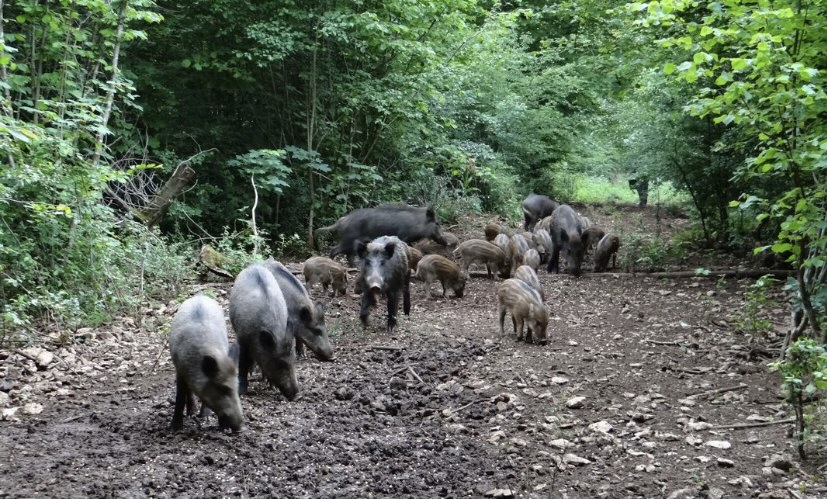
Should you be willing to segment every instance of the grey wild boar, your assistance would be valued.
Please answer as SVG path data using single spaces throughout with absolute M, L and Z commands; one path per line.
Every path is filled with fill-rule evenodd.
M 466 280 L 465 275 L 461 273 L 459 266 L 451 260 L 440 255 L 425 255 L 419 263 L 417 270 L 416 277 L 419 280 L 425 282 L 429 297 L 433 298 L 431 287 L 432 283 L 437 279 L 441 282 L 443 291 L 441 296 L 445 297 L 446 289 L 452 289 L 456 298 L 460 298 L 463 296 Z
M 569 205 L 560 205 L 554 212 L 551 217 L 550 234 L 552 239 L 553 249 L 549 260 L 547 269 L 549 273 L 559 273 L 559 256 L 561 251 L 565 252 L 567 267 L 569 272 L 576 276 L 581 275 L 581 267 L 585 249 L 582 240 L 582 229 L 580 218 Z
M 331 297 L 335 296 L 337 292 L 341 296 L 346 295 L 347 285 L 347 271 L 344 266 L 327 257 L 316 256 L 310 258 L 304 262 L 303 272 L 307 286 L 311 287 L 316 284 L 322 284 L 323 292 L 327 293 L 328 286 L 331 286 Z
M 539 268 L 541 259 L 539 254 L 537 250 L 533 249 L 528 249 L 523 257 L 523 263 L 531 268 L 536 271 Z
M 475 264 L 481 264 L 486 265 L 489 279 L 500 270 L 501 274 L 508 271 L 508 264 L 505 258 L 505 253 L 496 245 L 489 242 L 478 239 L 471 239 L 460 244 L 454 251 L 454 257 L 462 261 L 463 274 L 467 276 L 470 265 Z
M 539 220 L 552 214 L 555 209 L 560 205 L 545 195 L 540 195 L 532 193 L 522 202 L 522 209 L 524 216 L 524 229 L 528 231 L 533 231 L 536 224 Z
M 519 339 L 523 339 L 525 329 L 525 342 L 533 340 L 544 345 L 547 341 L 548 312 L 543 303 L 539 294 L 524 281 L 517 279 L 506 279 L 500 285 L 497 292 L 500 333 L 504 336 L 504 320 L 507 312 L 511 314 L 514 331 Z
M 287 306 L 281 290 L 274 276 L 262 264 L 252 264 L 246 268 L 237 276 L 230 294 L 230 319 L 237 336 L 239 347 L 238 372 L 240 394 L 245 394 L 248 386 L 248 375 L 254 364 L 259 366 L 265 378 L 289 400 L 294 400 L 298 391 L 293 351 L 294 339 L 292 332 L 287 329 L 288 318 Z
M 202 412 L 205 405 L 217 415 L 220 427 L 228 427 L 235 432 L 242 427 L 242 409 L 238 392 L 237 367 L 229 355 L 229 346 L 223 310 L 216 301 L 203 295 L 197 295 L 185 301 L 179 308 L 173 321 L 169 341 L 171 354 L 176 373 L 176 397 L 172 428 L 176 431 L 183 429 L 184 406 L 189 414 L 193 413 L 194 395 L 202 401 Z
M 610 257 L 612 258 L 612 268 L 616 268 L 616 254 L 620 246 L 620 242 L 618 237 L 611 234 L 607 234 L 599 241 L 595 252 L 594 261 L 594 272 L 602 272 L 607 269 Z
M 325 309 L 323 303 L 314 303 L 303 284 L 282 264 L 271 258 L 266 261 L 264 265 L 273 275 L 281 290 L 287 306 L 288 314 L 288 330 L 292 331 L 295 341 L 297 355 L 302 357 L 305 344 L 320 360 L 326 361 L 333 359 L 333 348 L 327 335 L 324 315 Z
M 397 324 L 396 316 L 398 311 L 399 295 L 402 294 L 403 302 L 403 312 L 408 316 L 410 312 L 410 281 L 411 273 L 408 261 L 408 245 L 395 236 L 384 236 L 376 239 L 367 244 L 360 242 L 357 249 L 358 254 L 362 262 L 361 274 L 359 279 L 365 292 L 362 295 L 360 311 L 360 317 L 363 327 L 367 327 L 370 308 L 374 306 L 379 295 L 384 295 L 387 300 L 387 330 L 391 333 Z
M 357 251 L 357 247 L 364 246 L 366 242 L 382 236 L 397 236 L 402 242 L 411 243 L 420 239 L 429 238 L 444 246 L 448 244 L 442 233 L 433 209 L 396 204 L 386 204 L 371 208 L 357 209 L 340 218 L 333 225 L 317 229 L 318 233 L 331 232 L 336 233 L 339 238 L 339 244 L 331 250 L 330 257 L 332 258 L 340 254 L 346 254 L 350 265 L 354 265 L 354 255 Z
M 521 280 L 528 284 L 539 294 L 541 300 L 545 301 L 545 294 L 538 277 L 536 271 L 527 265 L 523 265 L 518 267 L 514 274 L 514 278 Z

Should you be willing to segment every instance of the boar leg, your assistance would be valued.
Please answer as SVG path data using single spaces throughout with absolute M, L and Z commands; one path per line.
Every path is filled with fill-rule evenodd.
M 368 317 L 370 312 L 370 308 L 375 304 L 374 298 L 372 292 L 363 292 L 362 295 L 360 313 L 360 320 L 363 326 L 363 328 L 367 328 L 368 322 Z
M 559 258 L 560 250 L 559 245 L 554 245 L 548 264 L 547 271 L 550 273 L 559 273 Z
M 399 299 L 399 295 L 398 290 L 394 292 L 389 292 L 387 295 L 387 330 L 390 334 L 396 326 L 397 322 L 396 316 L 398 311 Z
M 173 431 L 179 431 L 183 429 L 184 408 L 188 401 L 189 395 L 189 389 L 185 381 L 180 377 L 176 375 L 176 397 L 172 427 Z
M 239 354 L 238 377 L 239 382 L 238 387 L 239 395 L 242 395 L 246 393 L 248 388 L 248 375 L 253 363 L 252 354 L 248 345 L 239 345 Z
M 506 308 L 502 303 L 499 307 L 499 320 L 500 334 L 501 336 L 505 334 L 504 331 L 504 323 L 506 312 Z
M 411 278 L 410 271 L 408 271 L 405 277 L 402 291 L 403 297 L 403 311 L 405 315 L 409 315 L 411 307 L 410 296 L 410 282 Z M 429 289 L 430 292 L 430 286 Z

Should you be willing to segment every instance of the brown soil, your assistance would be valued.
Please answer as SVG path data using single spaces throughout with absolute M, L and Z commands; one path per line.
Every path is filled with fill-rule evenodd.
M 385 308 L 374 309 L 367 332 L 358 324 L 358 296 L 329 300 L 328 329 L 337 352 L 334 363 L 305 359 L 298 363 L 299 399 L 289 403 L 255 375 L 248 395 L 242 398 L 246 424 L 238 435 L 220 432 L 215 419 L 187 418 L 183 433 L 170 431 L 175 382 L 165 340 L 175 303 L 146 312 L 138 326 L 130 321 L 96 331 L 81 330 L 69 345 L 48 348 L 56 358 L 38 370 L 35 350 L 0 352 L 0 497 L 221 497 L 498 497 L 793 497 L 785 491 L 813 490 L 815 478 L 793 461 L 789 471 L 767 466 L 771 455 L 793 455 L 788 423 L 726 430 L 717 426 L 767 422 L 790 417 L 778 393 L 778 378 L 737 327 L 750 281 L 605 276 L 583 279 L 539 273 L 553 315 L 548 346 L 519 343 L 511 333 L 500 337 L 496 323 L 496 282 L 475 276 L 461 299 L 428 300 L 420 282 L 412 287 L 413 309 L 391 336 L 384 331 Z M 783 305 L 763 310 L 780 332 L 787 316 Z M 225 305 L 229 284 L 207 285 Z M 566 406 L 573 397 L 584 397 L 580 405 Z

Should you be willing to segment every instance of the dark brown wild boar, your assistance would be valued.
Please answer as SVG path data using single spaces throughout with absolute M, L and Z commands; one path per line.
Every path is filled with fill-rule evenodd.
M 308 289 L 315 284 L 321 284 L 324 292 L 327 293 L 328 286 L 331 286 L 331 298 L 338 292 L 340 296 L 345 295 L 347 287 L 347 271 L 344 266 L 327 257 L 316 256 L 310 258 L 304 262 L 303 271 Z
M 362 261 L 359 280 L 364 290 L 361 301 L 360 317 L 363 327 L 367 327 L 370 310 L 376 303 L 379 295 L 385 295 L 387 302 L 387 330 L 391 333 L 397 324 L 396 316 L 398 312 L 399 297 L 402 293 L 404 315 L 410 315 L 410 281 L 411 273 L 408 261 L 408 245 L 395 236 L 384 236 L 375 239 L 367 244 L 360 241 L 357 248 L 358 255 Z
M 425 283 L 429 297 L 433 298 L 431 287 L 433 282 L 438 279 L 441 282 L 443 291 L 441 296 L 445 297 L 446 289 L 453 289 L 456 298 L 460 298 L 463 296 L 466 279 L 465 275 L 461 273 L 459 266 L 451 260 L 440 255 L 425 255 L 419 263 L 416 274 L 416 278 Z
M 462 260 L 462 267 L 464 275 L 468 276 L 468 269 L 473 263 L 486 265 L 488 272 L 488 277 L 492 278 L 493 274 L 504 268 L 507 268 L 508 263 L 506 262 L 504 252 L 494 244 L 478 239 L 471 239 L 460 244 L 454 252 L 454 257 Z
M 514 331 L 519 339 L 523 339 L 525 327 L 525 342 L 535 340 L 541 344 L 545 344 L 547 340 L 548 313 L 538 293 L 525 282 L 518 279 L 507 279 L 501 283 L 497 291 L 498 301 L 498 310 L 500 333 L 504 335 L 504 323 L 506 312 L 511 313 Z
M 408 246 L 408 259 L 409 267 L 412 272 L 416 270 L 419 262 L 422 258 L 424 256 L 422 252 L 416 248 L 412 246 Z
M 612 259 L 612 268 L 616 268 L 616 254 L 620 246 L 620 242 L 618 237 L 611 234 L 607 234 L 599 241 L 595 252 L 594 261 L 594 272 L 602 272 L 607 269 L 610 256 Z
M 599 241 L 605 236 L 605 232 L 601 229 L 595 226 L 592 226 L 587 228 L 583 231 L 582 238 L 585 253 L 588 253 L 592 247 L 596 247 Z
M 493 223 L 490 223 L 485 226 L 484 231 L 486 241 L 492 242 L 498 234 L 504 234 L 509 237 L 511 236 L 511 231 L 506 227 L 502 225 Z

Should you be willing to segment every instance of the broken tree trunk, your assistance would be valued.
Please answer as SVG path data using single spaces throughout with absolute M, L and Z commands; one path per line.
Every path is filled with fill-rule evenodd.
M 171 177 L 167 181 L 160 190 L 150 201 L 146 207 L 138 210 L 133 211 L 136 217 L 142 221 L 146 226 L 151 226 L 159 222 L 177 195 L 191 182 L 195 175 L 195 171 L 186 164 L 181 164 L 176 169 Z
M 227 278 L 232 279 L 234 278 L 233 274 L 223 268 L 223 267 L 232 263 L 232 260 L 228 257 L 222 254 L 207 244 L 202 246 L 199 255 L 199 261 L 204 270 L 201 274 L 202 279 L 206 277 L 206 273 L 210 271 Z

